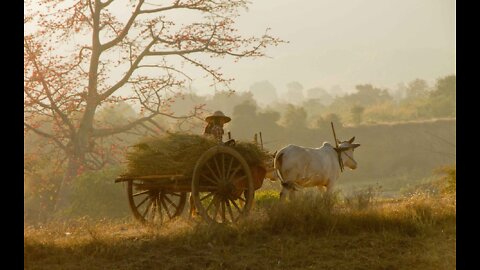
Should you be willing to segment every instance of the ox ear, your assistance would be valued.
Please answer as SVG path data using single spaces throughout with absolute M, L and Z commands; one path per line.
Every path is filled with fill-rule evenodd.
M 348 142 L 348 143 L 352 144 L 353 140 L 354 142 L 355 136 L 351 138 Z
M 360 144 L 355 144 L 357 143 L 353 144 L 352 143 L 353 149 L 354 149 L 360 146 Z
M 337 143 L 339 144 L 343 143 L 341 141 L 337 139 Z

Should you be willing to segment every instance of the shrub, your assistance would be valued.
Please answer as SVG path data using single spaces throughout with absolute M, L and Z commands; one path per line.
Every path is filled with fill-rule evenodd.
M 348 208 L 356 210 L 363 210 L 368 208 L 375 202 L 379 192 L 381 188 L 381 186 L 369 186 L 366 188 L 354 191 L 351 195 L 346 196 L 344 199 L 345 204 Z
M 118 218 L 130 216 L 127 198 L 124 186 L 119 183 L 114 183 L 114 179 L 123 171 L 120 167 L 111 167 L 100 171 L 94 171 L 85 173 L 75 179 L 73 183 L 72 192 L 71 204 L 69 208 L 56 215 L 59 217 L 71 217 L 88 216 L 92 218 L 101 218 L 105 217 L 114 218 Z
M 255 204 L 258 206 L 263 207 L 270 206 L 279 201 L 279 192 L 275 190 L 259 190 L 255 192 Z
M 444 185 L 443 192 L 446 194 L 455 194 L 456 192 L 456 166 L 455 164 L 453 165 L 443 166 L 436 170 L 437 173 L 443 174 L 441 181 L 442 181 Z

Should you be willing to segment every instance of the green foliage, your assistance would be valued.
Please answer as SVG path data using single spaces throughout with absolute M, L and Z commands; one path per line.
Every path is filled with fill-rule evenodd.
M 333 121 L 333 123 L 336 128 L 340 128 L 344 125 L 343 124 L 340 117 L 337 114 L 333 113 L 329 113 L 322 117 L 317 120 L 317 126 L 319 129 L 323 129 L 330 130 L 331 128 L 331 124 Z
M 61 167 L 60 168 L 56 167 L 55 155 L 47 155 L 28 153 L 24 153 L 24 218 L 31 222 L 44 222 L 52 215 L 54 208 L 58 190 L 63 176 L 63 171 Z
M 87 172 L 76 178 L 73 183 L 71 203 L 69 208 L 56 215 L 63 218 L 68 217 L 72 218 L 77 217 L 88 216 L 95 219 L 106 218 L 121 218 L 131 216 L 130 211 L 128 207 L 128 203 L 124 185 L 113 182 L 122 172 L 122 167 L 112 167 L 97 171 Z
M 297 107 L 293 105 L 289 104 L 286 112 L 284 115 L 284 125 L 288 128 L 295 130 L 296 129 L 305 129 L 307 126 L 307 113 L 303 107 Z
M 363 113 L 365 109 L 363 106 L 360 106 L 356 105 L 351 108 L 352 119 L 355 124 L 360 124 L 362 121 Z
M 308 107 L 307 113 L 316 115 L 323 114 L 327 112 L 337 114 L 343 119 L 351 119 L 350 123 L 357 124 L 360 122 L 375 123 L 373 122 L 392 122 L 397 121 L 420 120 L 445 117 L 455 117 L 456 89 L 456 77 L 454 74 L 438 79 L 434 87 L 430 88 L 425 80 L 417 79 L 411 82 L 405 88 L 406 96 L 394 100 L 386 89 L 379 88 L 370 84 L 356 85 L 356 92 L 337 97 L 327 107 L 311 109 L 312 106 Z M 359 108 L 360 106 L 364 108 L 363 114 Z M 304 103 L 309 104 L 306 100 Z
M 453 165 L 443 166 L 436 170 L 436 172 L 442 175 L 440 181 L 443 183 L 444 187 L 442 191 L 447 194 L 456 194 L 456 166 L 454 163 Z
M 345 96 L 344 99 L 351 104 L 354 103 L 363 106 L 368 106 L 374 104 L 392 100 L 392 98 L 386 89 L 381 89 L 375 87 L 370 84 L 366 84 L 364 85 L 358 85 L 355 87 L 358 92 Z
M 260 207 L 264 207 L 273 205 L 274 203 L 278 202 L 279 198 L 279 192 L 275 190 L 259 190 L 255 192 L 255 204 Z
M 373 205 L 375 203 L 379 193 L 381 189 L 381 186 L 368 186 L 368 187 L 358 190 L 354 191 L 351 195 L 346 196 L 344 199 L 346 206 L 352 209 L 361 210 L 367 209 Z
M 427 93 L 428 85 L 426 81 L 421 79 L 415 79 L 415 80 L 409 83 L 407 88 L 406 89 L 406 97 L 404 97 L 408 100 L 412 100 L 426 97 Z
M 276 134 L 281 132 L 281 127 L 276 123 L 280 118 L 280 112 L 268 109 L 260 111 L 256 104 L 250 101 L 246 101 L 238 105 L 233 108 L 233 113 L 232 117 L 233 121 L 229 123 L 232 137 L 236 139 L 246 139 L 250 140 L 253 139 L 254 134 L 260 132 L 264 135 Z

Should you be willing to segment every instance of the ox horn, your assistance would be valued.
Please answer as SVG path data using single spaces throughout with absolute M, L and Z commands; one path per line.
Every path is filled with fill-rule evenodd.
M 355 137 L 356 136 L 353 137 L 348 141 L 350 144 L 354 141 Z

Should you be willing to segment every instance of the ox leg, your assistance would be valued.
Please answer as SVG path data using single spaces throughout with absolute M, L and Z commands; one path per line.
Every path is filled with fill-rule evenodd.
M 289 190 L 289 197 L 290 201 L 294 200 L 296 196 L 295 197 L 296 193 L 294 189 L 290 189 L 292 190 Z
M 317 187 L 320 193 L 323 193 L 327 191 L 327 187 L 322 185 L 318 185 Z
M 283 202 L 285 201 L 289 190 L 284 187 L 282 187 L 282 189 L 280 193 L 280 201 Z
M 333 192 L 334 188 L 334 186 L 333 181 L 328 181 L 328 184 L 326 186 L 326 191 L 329 195 L 330 194 Z

